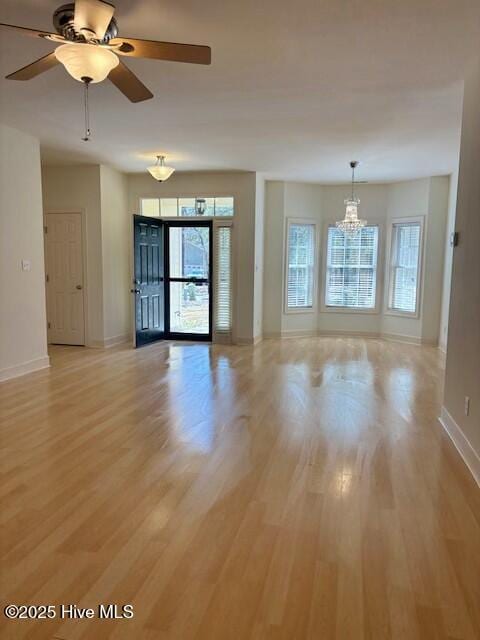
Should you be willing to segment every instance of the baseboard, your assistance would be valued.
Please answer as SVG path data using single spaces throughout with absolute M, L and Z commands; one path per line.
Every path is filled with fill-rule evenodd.
M 8 380 L 49 367 L 50 365 L 50 358 L 47 356 L 42 357 L 0 370 L 0 382 Z
M 132 335 L 130 333 L 111 337 L 104 340 L 93 340 L 89 341 L 87 345 L 89 348 L 100 349 L 104 349 L 113 347 L 118 345 L 123 344 L 132 340 Z
M 378 339 L 382 337 L 380 333 L 374 332 L 348 331 L 334 330 L 320 330 L 317 335 L 325 337 L 336 337 L 349 338 L 347 337 L 370 339 Z
M 382 333 L 381 336 L 384 339 L 388 341 L 405 343 L 407 344 L 422 345 L 422 339 L 418 337 L 400 334 L 386 333 Z
M 383 333 L 379 336 L 388 341 L 399 342 L 408 344 L 430 346 L 434 347 L 438 347 L 438 341 L 429 339 L 401 334 Z
M 314 330 L 306 330 L 302 331 L 296 330 L 290 330 L 292 331 L 272 332 L 264 334 L 264 339 L 287 338 L 299 338 L 314 337 L 318 336 L 318 332 Z
M 292 331 L 272 332 L 264 334 L 266 339 L 279 338 L 321 337 L 330 337 L 376 339 L 382 339 L 390 341 L 406 343 L 418 345 L 425 344 L 437 346 L 435 342 L 425 341 L 419 338 L 398 334 L 389 334 L 374 332 L 351 331 L 331 330 L 311 330 L 307 331 Z
M 480 458 L 477 454 L 461 429 L 445 407 L 442 407 L 441 414 L 439 420 L 455 446 L 478 485 L 480 488 Z
M 103 348 L 110 348 L 127 342 L 132 339 L 131 332 L 127 334 L 123 334 L 115 336 L 108 338 L 103 341 Z
M 257 336 L 253 338 L 243 338 L 237 337 L 234 342 L 234 344 L 241 346 L 248 346 L 248 345 L 252 346 L 257 344 L 263 340 L 263 336 Z

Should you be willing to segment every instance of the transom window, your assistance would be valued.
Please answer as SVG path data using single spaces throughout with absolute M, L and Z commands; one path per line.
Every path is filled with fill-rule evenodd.
M 316 259 L 315 244 L 315 224 L 289 221 L 288 225 L 287 268 L 286 297 L 286 311 L 313 309 L 314 304 L 315 266 Z
M 230 196 L 225 197 L 191 197 L 157 198 L 141 198 L 140 201 L 141 214 L 146 216 L 155 217 L 230 217 L 234 215 L 234 198 Z
M 389 309 L 404 313 L 415 314 L 417 310 L 418 290 L 418 283 L 422 229 L 421 221 L 393 223 L 392 227 L 390 261 L 389 286 Z
M 333 226 L 329 227 L 328 234 L 325 305 L 329 307 L 336 307 L 367 310 L 376 308 L 376 291 L 379 226 L 372 225 L 363 228 L 355 234 L 346 233 Z

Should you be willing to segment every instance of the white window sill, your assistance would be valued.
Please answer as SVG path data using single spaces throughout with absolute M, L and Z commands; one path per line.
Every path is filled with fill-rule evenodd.
M 397 317 L 401 317 L 411 319 L 419 319 L 420 314 L 417 312 L 410 312 L 402 311 L 391 309 L 387 309 L 384 311 L 384 315 L 389 316 Z
M 367 309 L 363 308 L 341 307 L 326 306 L 322 306 L 321 312 L 329 313 L 346 314 L 358 314 L 375 315 L 379 315 L 380 313 L 378 308 Z
M 316 313 L 316 308 L 314 307 L 303 307 L 301 308 L 286 308 L 284 309 L 284 313 L 288 315 L 309 314 Z

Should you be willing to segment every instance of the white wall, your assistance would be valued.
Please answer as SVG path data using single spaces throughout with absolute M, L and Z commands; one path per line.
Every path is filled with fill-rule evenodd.
M 265 292 L 264 329 L 266 335 L 291 335 L 339 332 L 377 335 L 386 334 L 416 341 L 437 342 L 439 329 L 443 265 L 443 251 L 447 210 L 448 177 L 437 177 L 389 185 L 357 185 L 356 194 L 360 199 L 360 215 L 379 225 L 380 233 L 377 291 L 377 308 L 371 313 L 356 312 L 350 313 L 327 310 L 323 304 L 327 226 L 344 216 L 344 201 L 350 194 L 350 187 L 281 182 L 266 182 L 266 211 L 264 288 Z M 425 267 L 423 275 L 432 286 L 432 290 L 423 287 L 419 318 L 408 318 L 388 315 L 385 311 L 385 266 L 387 234 L 392 218 L 425 215 Z M 317 308 L 315 312 L 285 313 L 283 302 L 284 297 L 286 222 L 291 217 L 308 219 L 317 223 L 320 234 L 319 249 Z
M 0 124 L 0 294 L 2 302 L 2 310 L 0 316 L 0 380 L 48 366 L 46 327 L 44 255 L 40 155 L 39 144 L 37 140 L 21 132 Z M 31 271 L 22 271 L 22 260 L 30 261 Z
M 255 231 L 254 286 L 254 340 L 261 338 L 263 334 L 263 303 L 264 239 L 265 215 L 265 179 L 257 173 L 256 177 L 255 198 Z
M 129 339 L 131 335 L 132 318 L 131 271 L 132 232 L 131 219 L 128 210 L 128 195 L 127 176 L 110 167 L 101 165 L 100 172 L 101 214 L 102 244 L 103 286 L 103 319 L 104 323 L 103 338 L 105 346 Z
M 421 339 L 425 343 L 439 345 L 443 281 L 444 275 L 445 245 L 448 210 L 449 184 L 449 177 L 443 176 L 430 178 L 430 183 L 428 207 L 426 222 L 423 279 L 423 284 L 420 314 L 422 325 Z
M 103 285 L 102 242 L 100 175 L 100 165 L 86 165 L 82 166 L 42 167 L 44 213 L 81 211 L 84 215 L 86 226 L 86 238 L 84 238 L 84 248 L 87 258 L 87 276 L 85 285 L 87 314 L 86 331 L 87 344 L 91 346 L 102 346 L 104 338 Z
M 451 245 L 451 235 L 455 230 L 456 208 L 457 200 L 458 178 L 458 169 L 450 177 L 447 224 L 446 231 L 444 255 L 444 267 L 442 291 L 442 302 L 439 341 L 439 345 L 442 351 L 446 352 L 447 347 L 448 325 L 450 302 L 451 281 L 454 249 Z
M 234 268 L 234 340 L 239 343 L 251 343 L 256 335 L 254 315 L 255 285 L 261 275 L 261 269 L 257 278 L 255 272 L 255 255 L 256 247 L 255 236 L 257 205 L 256 193 L 257 183 L 256 173 L 250 172 L 176 172 L 166 183 L 157 183 L 147 172 L 128 175 L 129 209 L 130 214 L 139 213 L 140 197 L 217 196 L 231 196 L 235 197 L 234 244 L 235 263 Z M 259 220 L 262 212 L 259 207 Z M 259 307 L 257 297 L 257 316 Z M 260 253 L 256 254 L 260 262 Z M 261 229 L 261 220 L 258 225 Z
M 263 329 L 264 335 L 280 335 L 282 328 L 282 316 L 284 253 L 285 190 L 285 182 L 267 181 L 265 191 L 265 216 L 264 243 L 263 322 Z
M 480 482 L 480 270 L 480 217 L 479 212 L 480 192 L 480 119 L 478 114 L 480 101 L 480 60 L 466 77 L 465 88 L 456 216 L 456 229 L 459 234 L 459 244 L 454 251 L 447 353 L 444 407 L 452 419 L 457 441 L 465 456 L 470 456 L 470 463 L 474 465 Z M 465 416 L 465 396 L 470 396 L 470 414 Z

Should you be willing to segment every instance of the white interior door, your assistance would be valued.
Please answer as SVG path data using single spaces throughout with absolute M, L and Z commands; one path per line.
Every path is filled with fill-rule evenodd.
M 56 213 L 47 215 L 47 226 L 45 238 L 46 254 L 48 342 L 54 344 L 85 345 L 85 339 L 83 262 L 82 217 L 80 213 Z

